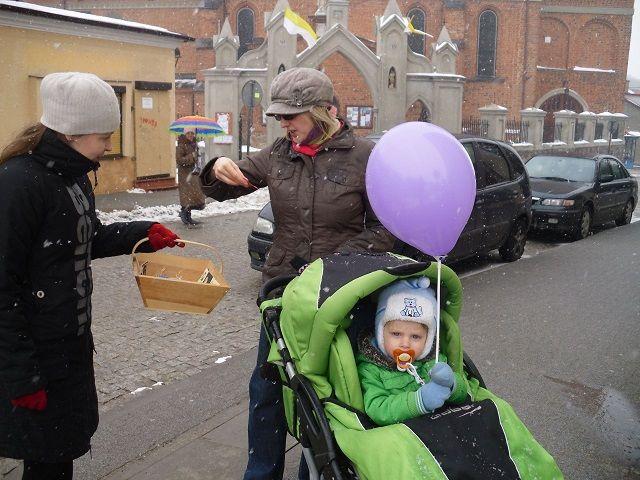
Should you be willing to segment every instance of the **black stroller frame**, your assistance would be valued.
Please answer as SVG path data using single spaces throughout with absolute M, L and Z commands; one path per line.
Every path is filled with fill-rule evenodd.
M 276 342 L 278 352 L 282 358 L 284 374 L 283 378 L 278 378 L 294 392 L 296 400 L 296 410 L 299 424 L 297 436 L 294 432 L 288 432 L 301 443 L 311 480 L 359 480 L 356 469 L 341 451 L 338 446 L 323 408 L 323 403 L 307 378 L 298 372 L 283 338 L 280 325 L 281 306 L 268 306 L 263 311 L 263 324 L 271 340 Z M 298 275 L 286 275 L 276 277 L 268 281 L 262 287 L 257 301 L 258 307 L 279 289 L 283 289 Z M 477 368 L 467 353 L 463 351 L 463 368 L 469 376 L 477 379 L 484 389 L 485 384 Z M 365 413 L 357 411 L 358 415 L 365 419 L 369 419 Z M 369 425 L 376 426 L 370 419 Z M 329 399 L 333 402 L 342 403 L 337 400 Z

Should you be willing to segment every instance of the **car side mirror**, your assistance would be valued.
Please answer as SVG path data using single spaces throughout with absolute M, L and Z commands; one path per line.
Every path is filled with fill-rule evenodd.
M 601 183 L 605 183 L 613 181 L 614 177 L 614 175 L 612 174 L 604 174 L 600 176 L 600 181 Z

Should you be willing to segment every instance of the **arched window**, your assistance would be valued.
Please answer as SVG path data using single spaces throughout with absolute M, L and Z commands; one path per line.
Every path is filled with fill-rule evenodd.
M 418 30 L 425 31 L 425 12 L 419 8 L 413 8 L 408 13 L 408 18 L 411 19 L 413 27 Z M 415 34 L 410 34 L 408 40 L 409 47 L 413 52 L 424 55 L 425 51 L 425 38 L 423 35 Z
M 495 77 L 496 72 L 497 36 L 497 18 L 496 13 L 490 10 L 486 10 L 480 15 L 478 25 L 478 41 L 477 64 L 477 75 L 480 77 Z
M 254 40 L 254 20 L 255 16 L 253 10 L 245 7 L 239 10 L 237 14 L 237 28 L 240 46 L 238 50 L 238 58 L 243 54 L 250 49 Z

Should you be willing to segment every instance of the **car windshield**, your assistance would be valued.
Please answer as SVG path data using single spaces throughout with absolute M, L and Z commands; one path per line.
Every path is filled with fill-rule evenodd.
M 539 178 L 562 181 L 573 182 L 594 182 L 596 161 L 592 159 L 554 156 L 537 156 L 530 159 L 525 165 L 528 173 L 531 178 Z

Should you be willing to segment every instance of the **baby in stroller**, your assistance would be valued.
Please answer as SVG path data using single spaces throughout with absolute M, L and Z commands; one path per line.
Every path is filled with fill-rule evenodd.
M 460 404 L 468 400 L 467 384 L 460 373 L 454 373 L 443 354 L 439 353 L 439 361 L 435 363 L 434 344 L 436 328 L 436 299 L 428 278 L 418 278 L 397 280 L 380 293 L 375 316 L 375 332 L 363 331 L 358 341 L 357 365 L 363 391 L 365 412 L 376 423 L 382 426 L 401 422 L 433 411 L 443 406 L 445 402 L 452 404 Z
M 562 480 L 562 474 L 553 459 L 533 437 L 508 403 L 487 389 L 478 372 L 463 351 L 459 325 L 463 294 L 461 281 L 449 267 L 419 262 L 394 254 L 340 253 L 321 258 L 310 264 L 299 277 L 274 279 L 264 285 L 259 300 L 266 329 L 272 340 L 269 362 L 277 366 L 283 385 L 283 402 L 289 432 L 300 441 L 313 479 L 385 480 L 390 478 L 496 480 Z M 429 285 L 439 285 L 441 292 L 439 340 L 436 340 L 435 316 L 438 306 Z M 286 284 L 281 297 L 267 295 Z M 437 365 L 434 345 L 439 344 Z

